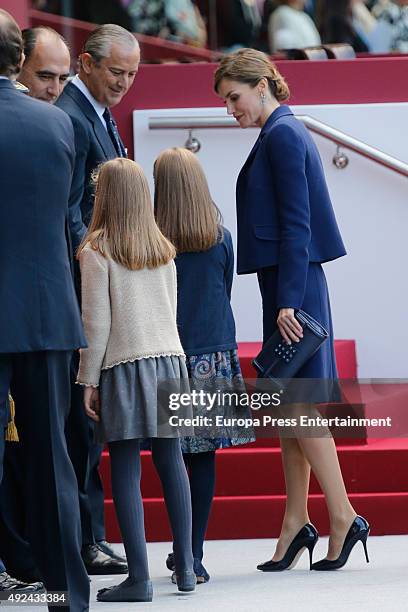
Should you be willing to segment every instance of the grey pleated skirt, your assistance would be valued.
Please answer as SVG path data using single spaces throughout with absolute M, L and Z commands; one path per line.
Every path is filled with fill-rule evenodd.
M 188 373 L 184 357 L 176 355 L 170 356 L 150 357 L 123 363 L 102 371 L 100 383 L 101 421 L 95 425 L 95 434 L 97 442 L 108 442 L 138 438 L 165 437 L 175 437 L 179 434 L 173 429 L 163 427 L 163 414 L 159 414 L 158 386 L 169 379 L 185 379 L 188 383 Z

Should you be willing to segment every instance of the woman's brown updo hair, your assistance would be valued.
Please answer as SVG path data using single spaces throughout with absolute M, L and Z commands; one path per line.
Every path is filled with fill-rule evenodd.
M 280 102 L 288 99 L 290 95 L 289 88 L 285 80 L 266 54 L 260 51 L 250 48 L 243 48 L 225 56 L 221 61 L 214 75 L 214 88 L 217 94 L 221 82 L 223 78 L 248 84 L 252 87 L 256 86 L 262 78 L 266 78 L 268 82 L 271 94 Z

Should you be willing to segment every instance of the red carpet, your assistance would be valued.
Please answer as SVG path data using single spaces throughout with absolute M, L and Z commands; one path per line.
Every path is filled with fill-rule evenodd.
M 227 449 L 217 453 L 217 472 L 216 495 L 212 511 L 208 533 L 208 539 L 251 538 L 278 537 L 284 510 L 284 485 L 279 448 Z M 373 535 L 408 533 L 408 439 L 378 441 L 370 445 L 358 447 L 338 447 L 339 455 L 346 486 L 356 510 L 370 521 Z M 163 541 L 171 539 L 164 503 L 161 497 L 161 486 L 151 461 L 150 453 L 143 453 L 142 463 L 143 467 L 142 490 L 144 499 L 146 534 L 148 541 Z M 327 511 L 323 497 L 316 482 L 312 480 L 309 506 L 311 519 L 322 535 L 328 533 Z M 121 540 L 115 517 L 108 476 L 108 456 L 104 453 L 102 470 L 106 487 L 106 498 L 105 506 L 108 537 L 112 542 Z
M 279 449 L 275 441 L 261 440 L 254 445 L 217 452 L 217 472 L 216 493 L 208 533 L 208 539 L 251 538 L 278 537 L 284 510 L 284 483 Z M 408 533 L 408 439 L 385 439 L 376 441 L 356 440 L 338 447 L 339 457 L 347 489 L 356 510 L 368 518 L 374 535 Z M 150 453 L 144 452 L 142 456 L 142 492 L 144 500 L 146 533 L 148 541 L 171 541 L 171 536 L 159 480 L 152 464 Z M 111 497 L 109 470 L 109 456 L 105 450 L 102 460 L 101 471 L 105 488 L 105 509 L 108 540 L 115 542 L 121 541 Z M 354 341 L 336 341 L 336 352 L 340 378 L 355 378 L 357 370 Z M 311 519 L 322 535 L 328 533 L 327 509 L 317 483 L 312 478 L 309 508 Z M 246 377 L 253 377 L 250 362 L 260 345 L 254 343 L 240 344 L 241 367 Z

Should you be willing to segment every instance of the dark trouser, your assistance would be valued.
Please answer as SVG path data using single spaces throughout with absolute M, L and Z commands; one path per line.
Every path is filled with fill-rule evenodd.
M 83 387 L 75 384 L 80 353 L 74 352 L 71 363 L 71 405 L 65 428 L 68 452 L 75 471 L 78 484 L 82 545 L 92 544 L 96 541 L 105 540 L 104 517 L 104 493 L 98 469 L 103 446 L 93 442 L 93 424 L 86 415 L 83 404 Z M 0 539 L 5 562 L 10 574 L 18 575 L 35 571 L 35 562 L 27 540 L 26 527 L 26 509 L 22 500 L 22 484 L 24 476 L 23 458 L 24 454 L 20 444 L 12 442 L 6 444 L 3 481 L 0 488 Z
M 93 443 L 93 423 L 86 415 L 83 403 L 83 387 L 75 384 L 79 362 L 79 353 L 75 352 L 71 365 L 71 406 L 67 422 L 66 431 L 68 450 L 74 468 L 78 483 L 82 538 L 82 545 L 92 544 L 96 541 L 105 540 L 104 517 L 104 492 L 98 468 L 100 461 L 103 445 Z
M 1 552 L 9 574 L 16 576 L 36 571 L 34 558 L 29 544 L 27 540 L 26 517 L 30 510 L 25 504 L 24 480 L 25 470 L 25 450 L 22 444 L 14 442 L 6 442 L 4 461 L 3 479 L 0 488 L 0 532 Z
M 0 376 L 0 484 L 3 477 L 3 462 L 5 446 L 5 432 L 9 418 L 8 393 L 9 389 L 7 380 L 3 380 Z
M 140 442 L 137 438 L 109 443 L 109 449 L 111 464 L 112 492 L 119 524 L 127 556 L 130 578 L 138 583 L 149 579 L 144 526 L 143 505 L 140 488 L 141 467 L 140 454 Z M 178 438 L 164 439 L 153 438 L 152 443 L 152 457 L 161 481 L 173 536 L 176 567 L 176 571 L 192 570 L 193 562 L 191 547 L 191 500 L 188 479 Z
M 80 555 L 80 527 L 77 484 L 74 471 L 68 455 L 65 438 L 65 423 L 69 412 L 70 394 L 70 382 L 69 371 L 72 351 L 43 351 L 39 352 L 0 355 L 0 406 L 5 399 L 9 386 L 16 404 L 16 419 L 24 465 L 23 496 L 26 511 L 26 531 L 35 562 L 49 591 L 69 591 L 70 611 L 79 612 L 89 610 L 89 580 Z
M 4 445 L 4 439 L 7 417 L 7 395 L 8 389 L 6 389 L 6 381 L 2 382 L 0 378 L 0 385 L 4 385 L 4 391 L 2 386 L 0 386 L 0 481 L 1 483 L 3 472 L 3 467 Z M 0 557 L 0 573 L 5 571 L 5 567 L 3 562 Z
M 73 353 L 71 364 L 71 406 L 66 428 L 66 434 L 68 450 L 76 475 L 78 483 L 82 538 L 82 546 L 106 539 L 104 523 L 104 492 L 102 482 L 99 473 L 99 467 L 103 445 L 94 443 L 93 438 L 94 423 L 86 416 L 83 403 L 83 387 L 75 384 L 79 365 L 79 350 Z M 81 305 L 81 279 L 79 261 L 74 258 L 74 281 L 78 302 Z
M 0 425 L 1 429 L 0 440 L 0 540 L 1 544 L 0 549 L 0 553 L 4 556 L 0 561 L 0 572 L 6 571 L 3 559 L 7 562 L 9 572 L 13 573 L 12 563 L 9 565 L 9 558 L 15 551 L 13 534 L 9 535 L 7 524 L 3 519 L 3 513 L 5 508 L 12 518 L 16 517 L 25 516 L 25 512 L 21 511 L 24 506 L 24 502 L 22 498 L 21 481 L 18 486 L 11 487 L 11 497 L 9 494 L 9 485 L 5 483 L 10 480 L 10 472 L 7 468 L 8 448 L 9 444 L 5 445 L 5 430 L 9 416 L 8 411 L 8 403 L 7 399 L 9 388 L 9 381 L 7 376 L 0 376 Z M 21 548 L 19 540 L 17 543 L 17 551 L 28 551 L 28 556 L 32 561 L 32 556 L 30 547 L 25 540 L 21 540 Z M 16 495 L 18 492 L 18 504 L 16 501 Z M 24 529 L 21 533 L 26 533 Z M 22 561 L 24 564 L 24 555 Z

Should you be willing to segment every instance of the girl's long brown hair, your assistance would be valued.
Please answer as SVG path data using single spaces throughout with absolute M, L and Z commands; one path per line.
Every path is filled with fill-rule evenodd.
M 154 268 L 167 263 L 175 257 L 176 252 L 174 246 L 162 233 L 155 222 L 152 203 L 147 180 L 141 167 L 134 161 L 122 158 L 117 158 L 101 164 L 96 173 L 96 192 L 92 218 L 88 231 L 78 250 L 78 255 L 88 243 L 103 255 L 109 255 L 113 260 L 131 270 L 139 270 L 146 267 Z
M 154 199 L 154 209 L 158 225 L 163 233 L 175 246 L 178 252 L 194 252 L 205 251 L 214 246 L 222 236 L 222 216 L 212 200 L 204 172 L 196 156 L 187 149 L 174 147 L 163 151 L 157 159 L 154 165 L 155 192 Z

